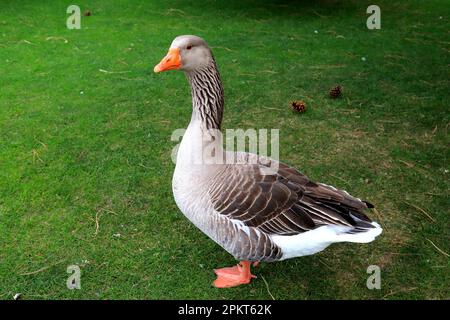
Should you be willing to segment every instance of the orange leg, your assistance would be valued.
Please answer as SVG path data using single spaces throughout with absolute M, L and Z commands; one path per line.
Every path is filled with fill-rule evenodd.
M 224 268 L 214 270 L 218 278 L 214 282 L 214 286 L 218 288 L 223 288 L 234 287 L 243 284 L 248 284 L 252 278 L 256 278 L 256 276 L 252 274 L 250 270 L 251 266 L 249 261 L 241 261 L 237 266 Z

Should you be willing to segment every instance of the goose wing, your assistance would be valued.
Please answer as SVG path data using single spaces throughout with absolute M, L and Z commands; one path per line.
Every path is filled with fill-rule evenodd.
M 261 171 L 262 164 L 247 164 L 225 165 L 212 181 L 210 194 L 215 210 L 231 219 L 238 220 L 247 226 L 256 228 L 268 234 L 287 235 L 295 235 L 325 225 L 335 225 L 352 227 L 351 232 L 363 231 L 373 227 L 370 219 L 362 212 L 371 205 L 333 187 L 313 182 L 295 169 L 279 162 L 279 170 L 268 176 Z

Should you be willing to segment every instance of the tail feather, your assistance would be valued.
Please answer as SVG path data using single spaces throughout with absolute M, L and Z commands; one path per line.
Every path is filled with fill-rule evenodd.
M 375 222 L 371 222 L 371 229 L 357 228 L 351 229 L 343 233 L 337 234 L 337 238 L 339 242 L 346 242 L 367 243 L 372 241 L 383 232 L 381 231 L 383 230 L 379 224 Z
M 342 242 L 369 243 L 368 242 L 374 241 L 377 236 L 381 234 L 382 229 L 378 223 L 372 221 L 371 228 L 362 229 L 357 232 L 354 231 L 358 228 L 345 226 L 331 225 L 326 225 L 306 232 L 291 236 L 287 236 L 275 235 L 271 237 L 275 244 L 281 248 L 283 253 L 281 260 L 308 255 L 314 254 L 323 250 L 333 243 Z

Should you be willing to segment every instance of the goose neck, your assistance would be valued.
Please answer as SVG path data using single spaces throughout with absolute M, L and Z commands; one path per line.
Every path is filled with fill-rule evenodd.
M 210 65 L 204 68 L 186 73 L 191 89 L 193 110 L 192 113 L 191 123 L 199 121 L 206 130 L 216 129 L 220 130 L 222 120 L 224 104 L 224 94 L 219 72 L 214 60 Z

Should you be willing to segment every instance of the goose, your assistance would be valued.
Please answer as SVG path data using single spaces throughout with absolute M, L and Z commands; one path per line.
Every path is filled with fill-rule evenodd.
M 294 168 L 276 160 L 250 153 L 222 150 L 223 143 L 213 132 L 220 132 L 224 107 L 224 91 L 215 59 L 206 41 L 195 35 L 183 35 L 175 38 L 171 44 L 167 54 L 154 68 L 155 73 L 171 70 L 180 70 L 184 72 L 190 85 L 192 98 L 192 112 L 191 119 L 178 147 L 172 185 L 175 202 L 182 213 L 199 229 L 239 261 L 238 265 L 213 270 L 217 276 L 213 284 L 218 288 L 226 288 L 250 283 L 254 277 L 250 268 L 261 262 L 272 262 L 314 254 L 323 250 L 332 243 L 343 242 L 369 243 L 382 233 L 382 228 L 363 212 L 374 206 L 353 196 L 346 192 L 325 184 L 314 182 Z M 234 161 L 221 161 L 226 156 Z

